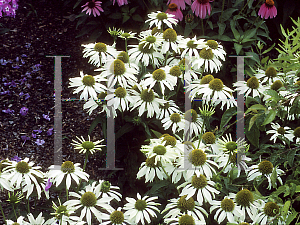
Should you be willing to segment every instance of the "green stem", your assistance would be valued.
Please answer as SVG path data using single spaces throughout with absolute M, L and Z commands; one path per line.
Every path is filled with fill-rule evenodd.
M 222 5 L 222 10 L 221 15 L 219 21 L 220 19 L 220 23 L 222 23 L 222 18 L 224 10 L 225 2 L 225 0 L 223 0 Z
M 13 205 L 13 210 L 16 220 L 18 219 L 15 209 L 14 204 Z
M 127 49 L 127 38 L 125 38 L 125 46 L 126 54 L 128 52 Z
M 240 11 L 236 18 L 240 17 L 239 16 L 246 7 L 250 1 L 251 0 L 248 0 L 246 4 L 244 6 Z
M 206 119 L 205 119 L 201 128 L 201 131 L 199 135 L 199 140 L 197 148 L 198 150 L 200 145 L 201 140 L 204 130 L 204 128 L 206 124 Z
M 68 202 L 68 189 L 66 185 L 66 196 Z
M 0 200 L 0 207 L 1 211 L 4 221 L 5 223 L 6 221 L 6 220 L 3 210 L 2 205 Z
M 29 197 L 27 203 L 28 213 L 30 213 L 30 208 L 29 201 Z
M 204 36 L 204 28 L 203 19 L 201 19 L 201 24 L 202 32 L 202 36 Z

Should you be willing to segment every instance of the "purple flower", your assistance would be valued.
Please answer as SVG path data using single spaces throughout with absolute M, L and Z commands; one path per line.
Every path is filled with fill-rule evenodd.
M 30 95 L 27 93 L 23 96 L 25 96 L 25 100 L 29 99 Z
M 40 129 L 36 130 L 32 130 L 35 132 L 41 133 L 43 131 Z
M 8 90 L 6 91 L 0 92 L 0 96 L 1 95 L 9 94 L 11 92 Z
M 0 64 L 2 65 L 6 65 L 7 63 L 8 62 L 4 59 L 0 59 Z
M 43 139 L 39 140 L 41 139 L 37 139 L 35 143 L 40 146 L 44 144 L 45 142 Z
M 28 108 L 27 107 L 23 107 L 20 109 L 20 113 L 22 116 L 26 116 L 28 112 Z
M 11 68 L 18 69 L 21 67 L 17 64 L 11 66 L 13 67 Z
M 10 114 L 13 114 L 14 112 L 14 110 L 6 109 L 7 110 L 2 110 L 2 112 Z
M 46 191 L 47 191 L 51 188 L 52 184 L 53 183 L 49 180 L 51 179 L 49 178 L 46 183 L 45 190 Z
M 10 82 L 10 86 L 15 87 L 16 87 L 16 85 L 15 81 L 11 81 L 13 82 Z
M 48 81 L 45 83 L 50 84 L 51 84 L 51 81 Z
M 20 97 L 24 95 L 23 91 L 22 93 L 21 91 L 19 94 Z
M 26 48 L 30 48 L 31 44 L 32 43 L 26 43 L 25 46 Z
M 47 134 L 49 136 L 51 136 L 53 133 L 53 128 L 49 128 L 51 129 L 48 129 Z
M 21 160 L 21 158 L 17 156 L 13 156 L 15 157 L 11 158 L 11 162 L 12 161 L 20 162 Z
M 25 78 L 23 78 L 19 80 L 21 83 L 21 85 L 23 85 L 27 79 L 28 78 L 23 77 Z
M 43 114 L 43 118 L 49 121 L 50 121 L 50 119 L 49 115 L 47 115 Z
M 22 138 L 20 139 L 24 140 L 23 146 L 27 140 L 30 140 L 30 138 L 25 135 L 24 135 L 20 137 Z
M 35 138 L 36 138 L 36 134 L 32 133 L 32 137 Z
M 21 57 L 27 57 L 27 55 L 26 54 L 22 54 Z

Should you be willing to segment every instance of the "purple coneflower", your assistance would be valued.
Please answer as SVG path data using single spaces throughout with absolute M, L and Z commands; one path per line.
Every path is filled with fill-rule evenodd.
M 185 3 L 188 3 L 186 4 L 191 5 L 191 0 L 168 0 L 167 5 L 172 4 L 170 3 L 175 3 L 178 7 L 180 9 L 185 10 Z
M 180 9 L 180 7 L 179 9 L 175 3 L 172 3 L 168 5 L 168 10 L 167 8 L 166 13 L 172 14 L 176 17 L 173 18 L 180 20 L 181 22 L 183 18 L 183 15 Z
M 118 5 L 120 8 L 120 6 L 128 4 L 127 0 L 117 0 Z M 113 5 L 114 5 L 116 0 L 113 0 Z
M 272 0 L 266 0 L 266 2 L 261 6 L 259 11 L 258 14 L 262 18 L 268 19 L 269 17 L 274 19 L 277 14 L 277 10 L 274 4 L 274 1 Z
M 52 185 L 52 182 L 49 180 L 52 178 L 49 178 L 46 183 L 45 190 L 46 191 L 48 191 Z
M 207 11 L 209 16 L 211 12 L 211 6 L 209 2 L 211 2 L 214 0 L 195 0 L 192 5 L 191 7 L 193 12 L 197 16 L 201 18 L 202 19 L 204 19 L 206 17 L 206 13 Z
M 91 11 L 93 13 L 94 17 L 98 16 L 100 15 L 100 11 L 103 12 L 105 11 L 101 8 L 101 3 L 103 2 L 92 0 L 90 1 L 89 1 L 85 4 L 82 6 L 80 7 L 84 7 L 82 11 L 82 12 L 86 11 L 86 15 L 87 14 L 91 15 Z

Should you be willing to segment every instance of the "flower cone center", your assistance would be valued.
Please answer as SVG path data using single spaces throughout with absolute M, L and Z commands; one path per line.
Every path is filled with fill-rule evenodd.
M 268 174 L 272 173 L 273 169 L 273 164 L 269 161 L 266 160 L 261 162 L 260 163 L 258 166 L 259 171 L 263 174 Z
M 257 89 L 259 86 L 259 82 L 257 78 L 256 77 L 252 77 L 248 79 L 247 82 L 247 86 L 252 89 Z
M 192 186 L 198 189 L 200 189 L 204 188 L 207 184 L 207 180 L 205 176 L 201 174 L 198 178 L 195 174 L 192 178 L 192 181 L 191 182 Z
M 147 205 L 145 200 L 139 200 L 141 199 L 137 200 L 135 204 L 135 208 L 139 211 L 141 211 L 145 209 Z
M 193 109 L 189 110 L 185 113 L 185 120 L 186 120 L 190 122 L 196 122 L 197 120 L 198 115 L 196 111 Z
M 215 143 L 216 138 L 214 134 L 215 133 L 209 132 L 207 132 L 203 134 L 202 138 L 205 142 L 207 144 L 211 144 Z
M 129 58 L 128 54 L 124 51 L 123 51 L 118 55 L 117 59 L 121 60 L 123 63 L 128 63 L 129 62 Z
M 274 82 L 271 86 L 271 89 L 276 91 L 282 87 L 283 87 L 283 83 L 279 80 L 277 80 L 275 81 Z
M 236 195 L 235 199 L 237 204 L 242 206 L 245 207 L 249 207 L 250 205 L 254 200 L 253 194 L 247 189 L 242 189 L 244 190 L 239 191 Z
M 94 46 L 94 50 L 98 52 L 106 52 L 107 51 L 107 47 L 106 44 L 105 44 L 101 42 L 99 43 L 98 43 Z
M 82 205 L 87 207 L 91 207 L 95 205 L 97 201 L 95 194 L 92 192 L 87 192 L 83 194 L 80 200 Z
M 153 79 L 159 81 L 165 80 L 166 79 L 166 75 L 165 71 L 161 69 L 156 69 L 158 70 L 155 70 L 152 74 Z
M 156 145 L 153 149 L 153 152 L 157 154 L 158 155 L 164 155 L 166 152 L 166 147 L 162 145 L 158 145 L 157 147 Z
M 235 205 L 233 201 L 234 200 L 229 199 L 225 198 L 227 199 L 223 199 L 221 202 L 221 208 L 226 212 L 232 212 L 234 209 Z
M 207 159 L 206 155 L 202 150 L 198 149 L 195 149 L 191 151 L 188 156 L 188 160 L 195 166 L 200 166 L 204 165 Z
M 149 167 L 154 168 L 158 166 L 156 165 L 155 164 L 155 157 L 157 156 L 154 156 L 150 158 L 148 157 L 146 160 L 146 166 Z
M 177 34 L 175 30 L 171 28 L 166 29 L 163 33 L 163 37 L 166 41 L 173 42 L 177 40 Z
M 27 162 L 21 161 L 17 163 L 16 166 L 16 171 L 18 171 L 18 172 L 23 174 L 28 173 L 31 167 L 29 166 Z
M 151 46 L 149 49 L 146 44 L 148 43 L 142 43 L 140 44 L 139 45 L 139 51 L 145 54 L 152 54 L 154 52 L 154 48 Z
M 110 191 L 110 189 L 111 185 L 109 181 L 105 181 L 103 182 L 102 183 L 100 189 L 100 191 L 106 193 Z
M 146 102 L 152 102 L 154 99 L 154 94 L 152 90 L 151 90 L 146 89 L 142 91 L 141 94 L 141 99 Z
M 279 134 L 284 135 L 285 133 L 285 129 L 282 127 L 281 127 L 277 129 L 277 131 Z
M 268 77 L 276 77 L 277 73 L 277 72 L 274 67 L 270 67 L 265 71 L 265 75 Z
M 297 127 L 294 131 L 294 136 L 298 138 L 300 137 L 300 127 Z
M 205 49 L 205 48 L 201 50 L 200 53 L 200 57 L 204 59 L 211 60 L 213 59 L 214 55 L 211 49 Z
M 179 66 L 174 66 L 170 69 L 169 73 L 171 73 L 169 74 L 175 77 L 179 77 L 182 73 Z
M 220 91 L 222 90 L 224 85 L 221 79 L 216 78 L 212 80 L 209 82 L 209 88 L 215 91 Z
M 232 152 L 233 151 L 237 149 L 237 143 L 233 141 L 229 141 L 231 142 L 227 142 L 225 145 L 225 148 L 230 151 Z
M 110 69 L 113 74 L 117 76 L 122 75 L 125 73 L 125 66 L 124 62 L 119 59 L 117 59 L 113 61 L 115 62 L 113 64 L 112 62 Z
M 114 94 L 115 92 L 116 97 L 120 98 L 124 98 L 126 96 L 126 92 L 125 88 L 121 87 L 119 87 L 115 90 Z
M 195 225 L 195 221 L 193 217 L 189 215 L 185 215 L 187 214 L 183 215 L 179 218 L 178 224 L 179 222 L 179 225 Z
M 69 161 L 67 161 L 63 163 L 61 167 L 61 171 L 65 173 L 72 173 L 76 170 L 75 169 L 73 162 Z
M 168 18 L 166 13 L 162 12 L 160 13 L 158 13 L 156 17 L 157 17 L 158 20 L 163 20 Z
M 195 206 L 195 202 L 193 198 L 191 196 L 187 201 L 186 199 L 187 195 L 185 195 L 181 197 L 180 198 L 178 201 L 177 206 L 180 210 L 184 212 L 188 211 L 192 211 L 193 210 Z
M 124 216 L 123 212 L 119 211 L 113 211 L 115 212 L 111 213 L 110 217 L 110 221 L 114 224 L 122 224 L 122 223 L 124 220 Z
M 197 46 L 197 44 L 194 44 L 194 40 L 191 40 L 187 42 L 187 47 L 191 49 L 198 47 Z
M 212 40 L 208 40 L 206 44 L 207 45 L 211 48 L 213 49 L 217 49 L 218 47 L 218 43 L 216 41 Z
M 82 81 L 85 86 L 93 86 L 95 84 L 95 80 L 93 76 L 89 75 L 87 75 L 83 77 Z
M 177 123 L 181 121 L 181 117 L 180 116 L 178 113 L 174 113 L 170 116 L 170 120 L 175 123 Z
M 88 149 L 93 149 L 95 147 L 94 143 L 89 141 L 86 141 L 82 143 L 82 147 L 85 149 L 90 150 Z
M 266 202 L 264 209 L 264 213 L 268 216 L 273 217 L 279 213 L 279 207 L 276 203 L 272 202 L 268 202 L 267 204 Z
M 176 11 L 178 7 L 177 8 L 177 4 L 173 3 L 172 3 L 168 5 L 168 8 L 172 11 Z
M 156 39 L 156 37 L 152 36 L 148 36 L 146 39 L 147 42 L 151 43 L 155 43 Z
M 200 84 L 209 84 L 213 79 L 214 81 L 214 77 L 210 74 L 209 74 L 205 76 L 201 79 Z

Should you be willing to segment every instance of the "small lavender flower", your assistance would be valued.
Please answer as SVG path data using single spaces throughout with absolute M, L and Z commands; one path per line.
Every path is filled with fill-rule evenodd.
M 20 109 L 20 113 L 22 116 L 26 116 L 28 112 L 28 108 L 27 107 L 23 107 Z
M 4 59 L 0 59 L 0 64 L 2 65 L 6 65 L 7 63 L 8 62 Z
M 15 157 L 11 158 L 11 162 L 12 161 L 20 162 L 21 160 L 21 158 L 17 156 L 13 156 Z
M 10 114 L 13 114 L 14 112 L 14 110 L 6 109 L 7 110 L 2 110 L 2 112 Z
M 23 91 L 22 93 L 21 91 L 19 94 L 20 97 L 24 95 Z
M 0 92 L 0 95 L 10 94 L 10 91 L 8 90 L 6 91 Z
M 27 140 L 30 140 L 30 138 L 25 135 L 21 136 L 21 139 L 24 141 L 23 146 Z
M 51 136 L 53 133 L 53 128 L 49 128 L 51 129 L 48 129 L 47 134 L 49 136 Z
M 36 130 L 32 130 L 35 132 L 41 133 L 43 131 L 40 129 Z
M 26 48 L 30 48 L 31 47 L 31 43 L 26 43 L 25 46 Z
M 25 100 L 29 99 L 30 97 L 31 96 L 27 93 L 23 96 L 25 96 Z
M 50 119 L 49 115 L 47 115 L 43 114 L 43 118 L 49 121 L 50 121 Z
M 32 137 L 35 138 L 36 138 L 36 134 L 32 133 Z
M 51 179 L 49 178 L 46 183 L 45 190 L 46 191 L 47 191 L 51 188 L 52 184 L 53 183 L 49 180 Z
M 40 146 L 44 144 L 46 142 L 42 139 L 37 139 L 35 143 Z
M 16 84 L 14 80 L 11 82 L 10 83 L 10 87 L 13 86 L 11 87 L 16 87 L 17 82 Z
M 27 55 L 26 54 L 22 54 L 21 57 L 27 57 Z

